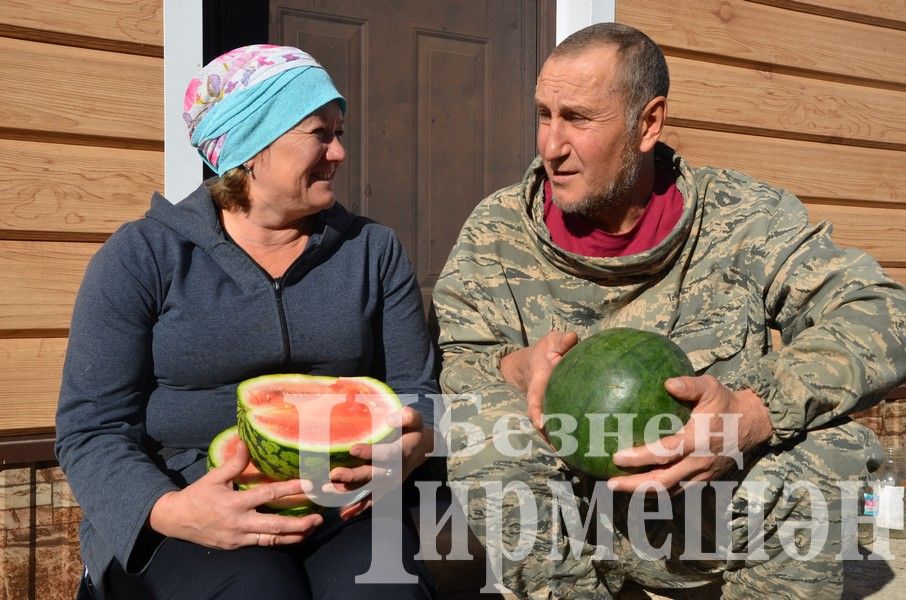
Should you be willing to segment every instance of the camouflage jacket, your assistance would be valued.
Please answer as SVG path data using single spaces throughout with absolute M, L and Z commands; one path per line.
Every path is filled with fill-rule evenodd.
M 535 342 L 553 329 L 577 331 L 580 338 L 603 328 L 625 326 L 657 331 L 669 336 L 687 352 L 698 374 L 710 373 L 732 389 L 750 388 L 762 398 L 771 413 L 775 444 L 879 401 L 906 376 L 906 290 L 885 275 L 876 261 L 861 251 L 841 249 L 830 241 L 830 224 L 809 225 L 804 205 L 791 194 L 732 171 L 689 167 L 669 146 L 658 144 L 655 159 L 672 165 L 686 206 L 677 226 L 658 246 L 641 254 L 614 258 L 590 258 L 566 252 L 553 243 L 543 220 L 543 167 L 537 158 L 530 166 L 522 182 L 499 191 L 482 201 L 467 220 L 433 293 L 443 364 L 440 383 L 446 393 L 478 393 L 501 387 L 500 357 Z M 782 332 L 783 347 L 773 349 L 770 328 Z

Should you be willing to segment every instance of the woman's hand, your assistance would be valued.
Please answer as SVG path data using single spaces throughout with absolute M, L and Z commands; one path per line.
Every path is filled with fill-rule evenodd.
M 372 493 L 368 497 L 343 508 L 340 512 L 341 519 L 350 519 L 373 506 L 374 493 L 380 494 L 399 485 L 420 465 L 425 461 L 427 455 L 433 448 L 434 435 L 432 430 L 425 427 L 422 421 L 420 413 L 408 405 L 400 411 L 389 415 L 387 419 L 388 424 L 402 429 L 400 437 L 392 443 L 374 445 L 358 444 L 350 449 L 350 455 L 370 462 L 355 468 L 338 467 L 330 471 L 331 482 L 322 487 L 324 492 L 345 492 L 355 490 L 373 480 Z M 388 471 L 387 467 L 398 463 L 402 465 L 400 473 Z
M 257 545 L 267 546 L 299 543 L 324 521 L 320 515 L 297 517 L 258 513 L 256 507 L 280 498 L 310 491 L 311 483 L 293 480 L 263 485 L 244 491 L 233 490 L 233 479 L 239 476 L 249 464 L 249 454 L 245 445 L 241 442 L 234 456 L 182 490 L 164 494 L 152 507 L 149 519 L 150 527 L 163 535 L 189 541 L 208 547 L 227 549 Z

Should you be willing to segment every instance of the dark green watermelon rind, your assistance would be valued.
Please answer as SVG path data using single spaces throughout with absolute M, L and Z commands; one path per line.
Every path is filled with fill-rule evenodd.
M 355 467 L 366 463 L 361 459 L 350 455 L 348 449 L 331 452 L 302 450 L 276 442 L 255 430 L 244 412 L 239 414 L 239 433 L 249 449 L 253 461 L 257 468 L 269 478 L 280 481 L 301 478 L 320 482 L 326 480 L 329 469 L 337 467 Z
M 660 334 L 627 328 L 613 328 L 591 336 L 572 348 L 554 368 L 546 391 L 544 415 L 570 414 L 579 416 L 576 431 L 572 434 L 580 444 L 575 454 L 560 456 L 570 466 L 592 476 L 604 479 L 628 473 L 613 464 L 612 455 L 621 448 L 618 439 L 608 435 L 603 441 L 603 453 L 600 444 L 595 444 L 596 456 L 590 456 L 590 421 L 583 415 L 635 413 L 632 440 L 632 446 L 644 444 L 644 428 L 649 419 L 662 414 L 676 414 L 684 424 L 689 419 L 689 407 L 672 398 L 663 387 L 664 381 L 671 377 L 694 374 L 691 362 L 678 346 Z M 606 419 L 606 432 L 616 431 L 616 418 Z M 554 434 L 550 439 L 556 451 L 561 449 L 560 439 Z M 550 423 L 552 431 L 560 427 L 559 419 L 553 418 Z M 598 391 L 610 390 L 609 403 Z M 606 354 L 612 359 L 605 363 L 602 359 Z
M 318 383 L 326 387 L 336 382 L 338 378 L 295 374 L 278 374 L 258 377 L 242 382 L 237 389 L 237 417 L 240 436 L 248 447 L 254 463 L 261 472 L 274 480 L 284 480 L 297 478 L 310 479 L 318 483 L 325 481 L 330 469 L 338 467 L 357 467 L 366 462 L 349 454 L 349 450 L 356 444 L 375 444 L 387 440 L 395 433 L 395 429 L 385 424 L 370 436 L 345 444 L 332 446 L 296 444 L 269 436 L 255 427 L 248 414 L 255 411 L 248 404 L 247 399 L 257 386 L 274 386 L 283 383 Z M 345 379 L 362 384 L 390 403 L 390 413 L 403 409 L 401 401 L 389 386 L 371 377 L 350 377 Z

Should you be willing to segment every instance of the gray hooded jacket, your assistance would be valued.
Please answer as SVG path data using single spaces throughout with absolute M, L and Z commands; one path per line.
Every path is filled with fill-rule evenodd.
M 145 524 L 153 504 L 165 493 L 185 486 L 205 473 L 206 448 L 216 433 L 236 423 L 236 386 L 245 378 L 274 373 L 303 373 L 336 376 L 370 376 L 384 381 L 407 402 L 415 400 L 426 424 L 432 425 L 432 405 L 424 395 L 437 392 L 432 345 L 425 327 L 419 288 L 402 246 L 391 230 L 336 206 L 323 212 L 304 252 L 279 281 L 273 279 L 223 233 L 209 190 L 203 185 L 176 206 L 156 194 L 144 219 L 122 226 L 95 255 L 86 272 L 74 309 L 57 416 L 57 455 L 84 514 L 81 533 L 81 553 L 96 587 L 114 556 L 130 573 L 142 569 L 158 540 Z

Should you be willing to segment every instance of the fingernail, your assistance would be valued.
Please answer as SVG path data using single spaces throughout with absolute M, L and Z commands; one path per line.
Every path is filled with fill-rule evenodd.
M 606 484 L 609 490 L 613 491 L 617 489 L 619 485 L 618 483 L 613 480 L 608 480 L 607 479 Z
M 311 492 L 314 488 L 313 482 L 309 480 L 300 480 L 302 493 L 307 493 Z
M 635 456 L 635 451 L 632 449 L 623 449 L 613 454 L 613 458 L 614 462 L 623 462 Z
M 684 379 L 680 377 L 671 378 L 666 381 L 667 385 L 671 387 L 674 391 L 679 392 L 683 392 L 686 388 L 686 384 Z

